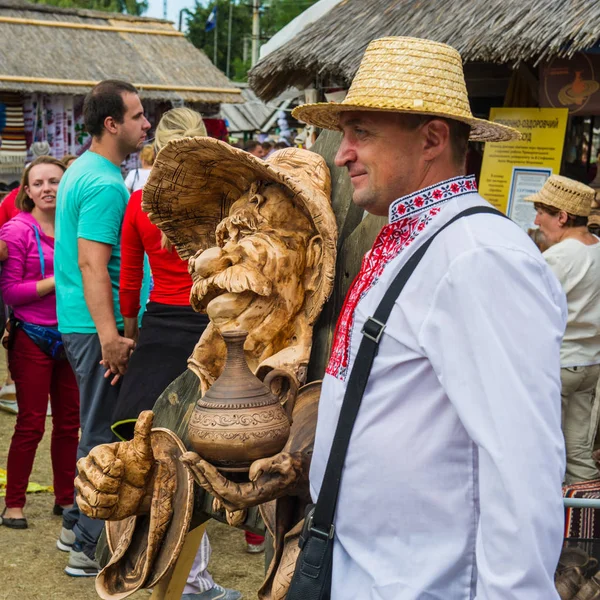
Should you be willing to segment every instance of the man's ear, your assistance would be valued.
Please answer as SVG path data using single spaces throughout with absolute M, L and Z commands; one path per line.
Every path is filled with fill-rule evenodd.
M 108 133 L 115 134 L 117 133 L 117 125 L 118 125 L 114 118 L 111 116 L 109 116 L 105 118 L 104 122 L 104 126 Z
M 450 145 L 450 129 L 447 123 L 440 119 L 433 119 L 425 124 L 422 129 L 424 138 L 423 143 L 423 156 L 425 160 L 430 161 L 439 157 Z
M 322 267 L 323 243 L 322 237 L 320 235 L 316 235 L 309 240 L 306 255 L 306 274 L 304 286 L 306 291 L 314 291 L 317 287 L 318 279 L 319 281 L 321 275 L 320 271 Z

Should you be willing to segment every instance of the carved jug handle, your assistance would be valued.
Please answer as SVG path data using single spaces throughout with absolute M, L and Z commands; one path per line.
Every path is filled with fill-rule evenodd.
M 279 397 L 281 403 L 285 410 L 290 423 L 292 423 L 292 414 L 298 390 L 298 385 L 295 379 L 289 372 L 282 369 L 272 369 L 265 377 L 263 382 L 270 390 L 274 394 Z

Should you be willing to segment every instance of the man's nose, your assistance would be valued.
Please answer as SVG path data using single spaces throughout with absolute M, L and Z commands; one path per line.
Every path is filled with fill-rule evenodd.
M 540 225 L 539 218 L 539 214 L 536 213 L 535 219 L 534 220 L 534 224 L 538 226 Z
M 144 121 L 145 121 L 143 129 L 146 131 L 150 129 L 151 127 L 151 125 L 147 118 L 144 117 Z
M 344 167 L 350 162 L 354 162 L 356 159 L 356 154 L 351 145 L 346 138 L 343 138 L 337 153 L 336 152 L 335 161 L 336 166 L 340 167 Z
M 234 257 L 229 254 L 227 254 L 219 247 L 214 247 L 206 250 L 195 259 L 194 270 L 197 275 L 204 278 L 218 273 L 231 266 L 237 262 Z

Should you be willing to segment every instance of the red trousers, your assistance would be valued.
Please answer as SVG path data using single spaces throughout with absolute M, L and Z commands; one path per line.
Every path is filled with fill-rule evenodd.
M 10 372 L 15 382 L 18 412 L 15 428 L 8 453 L 6 506 L 10 508 L 23 508 L 26 500 L 26 490 L 32 469 L 37 448 L 44 434 L 48 401 L 50 395 L 53 425 L 51 441 L 51 456 L 53 471 L 53 481 L 56 503 L 63 506 L 73 504 L 74 484 L 79 427 L 79 397 L 76 381 L 68 360 L 54 360 L 46 355 L 20 328 L 15 334 L 14 343 L 8 354 Z

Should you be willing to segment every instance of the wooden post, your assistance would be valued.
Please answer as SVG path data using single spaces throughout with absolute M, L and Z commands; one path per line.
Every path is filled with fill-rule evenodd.
M 206 529 L 206 522 L 189 532 L 186 536 L 183 547 L 173 568 L 160 582 L 153 590 L 150 600 L 180 600 L 191 568 Z

